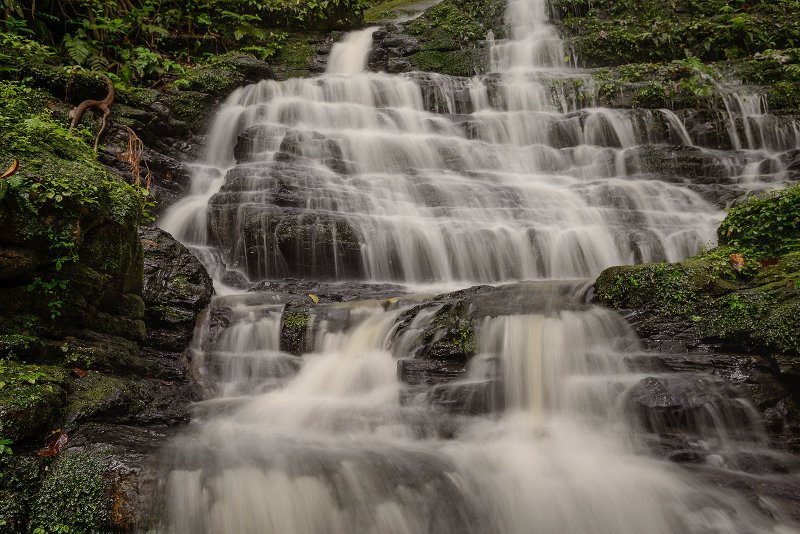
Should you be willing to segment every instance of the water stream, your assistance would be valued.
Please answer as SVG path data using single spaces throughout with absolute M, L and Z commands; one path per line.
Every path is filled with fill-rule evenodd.
M 724 186 L 743 191 L 782 181 L 781 151 L 800 145 L 798 125 L 777 130 L 764 109 L 730 102 L 730 133 L 737 155 L 699 147 L 679 117 L 669 110 L 643 113 L 573 105 L 546 80 L 581 75 L 563 68 L 563 46 L 547 20 L 543 0 L 511 0 L 507 13 L 511 38 L 491 45 L 494 75 L 469 79 L 426 74 L 390 75 L 365 71 L 374 28 L 352 33 L 332 49 L 326 74 L 315 78 L 262 82 L 236 90 L 221 108 L 209 132 L 207 154 L 195 167 L 191 194 L 172 209 L 159 223 L 193 249 L 213 274 L 219 291 L 191 349 L 207 393 L 188 432 L 171 446 L 164 533 L 435 533 L 650 534 L 799 532 L 794 525 L 766 502 L 758 506 L 651 455 L 651 438 L 674 422 L 642 418 L 631 399 L 647 380 L 675 380 L 652 372 L 631 371 L 630 358 L 645 358 L 634 333 L 616 313 L 586 304 L 577 278 L 595 277 L 605 266 L 686 258 L 712 239 L 723 208 L 687 180 L 668 179 L 645 169 L 641 146 L 678 144 L 698 151 L 726 169 Z M 255 282 L 285 277 L 403 283 L 408 291 L 549 279 L 512 287 L 526 305 L 476 319 L 477 353 L 456 385 L 490 384 L 500 392 L 482 415 L 449 413 L 431 403 L 431 387 L 410 388 L 398 379 L 398 360 L 413 359 L 419 348 L 419 333 L 434 326 L 440 305 L 425 295 L 324 304 L 326 312 L 302 316 L 311 335 L 301 357 L 281 351 L 281 326 L 287 319 L 285 294 L 258 292 L 235 294 Z M 686 378 L 704 397 L 688 423 L 710 462 L 735 471 L 737 454 L 770 454 L 756 412 L 709 377 L 700 386 Z

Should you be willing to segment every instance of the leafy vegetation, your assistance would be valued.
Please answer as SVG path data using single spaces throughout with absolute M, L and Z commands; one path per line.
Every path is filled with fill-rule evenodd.
M 345 28 L 361 23 L 367 3 L 363 0 L 200 0 L 185 2 L 174 0 L 80 0 L 76 2 L 60 0 L 31 1 L 7 0 L 8 8 L 0 26 L 0 76 L 15 78 L 20 70 L 32 63 L 75 66 L 109 74 L 117 85 L 148 85 L 163 79 L 169 81 L 199 64 L 208 56 L 238 50 L 263 60 L 272 58 L 283 49 L 288 31 Z
M 750 197 L 730 210 L 728 215 L 718 229 L 719 243 L 751 249 L 765 255 L 776 256 L 800 249 L 800 186 L 794 186 L 784 190 L 772 191 L 758 196 Z
M 678 326 L 691 329 L 699 338 L 721 343 L 731 349 L 768 351 L 795 356 L 800 354 L 800 204 L 800 185 L 752 198 L 732 209 L 719 227 L 720 247 L 681 262 L 614 267 L 605 270 L 598 279 L 595 300 L 613 307 L 643 310 L 646 330 L 661 331 Z
M 771 50 L 796 49 L 800 44 L 800 23 L 795 16 L 800 10 L 800 3 L 796 0 L 778 0 L 747 2 L 736 0 L 678 0 L 666 2 L 651 2 L 639 0 L 552 0 L 551 7 L 564 29 L 572 38 L 573 47 L 579 61 L 591 64 L 614 64 L 647 61 L 667 61 L 693 56 L 705 61 L 742 58 Z

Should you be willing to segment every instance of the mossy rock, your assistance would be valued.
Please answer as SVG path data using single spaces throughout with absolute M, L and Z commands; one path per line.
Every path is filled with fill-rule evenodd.
M 45 530 L 56 525 L 66 525 L 71 531 L 89 534 L 98 534 L 111 531 L 106 525 L 110 516 L 111 501 L 108 486 L 104 475 L 110 464 L 110 458 L 101 452 L 70 452 L 61 454 L 51 466 L 47 475 L 44 479 L 35 500 L 31 505 L 30 525 L 34 528 L 42 526 Z
M 781 354 L 795 357 L 800 355 L 800 253 L 792 253 L 777 259 L 764 259 L 747 250 L 725 247 L 675 264 L 654 264 L 614 267 L 605 270 L 598 279 L 595 301 L 620 309 L 637 310 L 643 317 L 648 329 L 657 331 L 665 325 L 682 325 L 683 329 L 694 332 L 698 339 L 717 344 L 728 350 L 740 350 L 764 355 Z M 744 265 L 739 265 L 738 256 L 744 257 Z
M 38 438 L 53 429 L 60 417 L 63 406 L 66 400 L 69 380 L 67 373 L 64 369 L 48 366 L 18 364 L 6 361 L 0 363 L 0 436 L 15 443 Z
M 473 48 L 465 50 L 444 51 L 434 50 L 422 50 L 409 57 L 410 63 L 417 71 L 434 72 L 454 76 L 472 76 L 488 71 L 488 50 L 481 48 Z
M 128 415 L 136 405 L 136 397 L 133 391 L 122 380 L 91 371 L 84 377 L 74 381 L 72 393 L 68 397 L 64 413 L 64 422 L 66 426 L 89 421 L 95 421 L 112 422 Z
M 16 454 L 14 455 L 0 455 L 0 499 L 0 524 L 3 528 L 3 532 L 20 534 L 28 532 L 27 526 L 30 513 L 30 504 L 35 499 L 41 480 L 45 476 L 47 467 L 52 461 L 48 458 Z
M 301 355 L 310 351 L 312 339 L 310 335 L 311 317 L 307 310 L 308 305 L 291 302 L 285 308 L 281 321 L 280 340 L 280 349 L 295 355 Z

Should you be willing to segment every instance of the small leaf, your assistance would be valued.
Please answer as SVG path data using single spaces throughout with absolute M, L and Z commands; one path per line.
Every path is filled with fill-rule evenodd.
M 61 449 L 68 441 L 68 435 L 60 430 L 55 432 L 46 446 L 37 452 L 37 456 L 44 457 L 50 457 L 55 456 L 59 453 Z
M 736 271 L 741 271 L 744 266 L 744 257 L 740 254 L 731 254 L 730 257 L 731 264 Z
M 75 367 L 72 371 L 72 373 L 78 378 L 82 378 L 86 376 L 88 374 L 87 371 L 76 368 Z
M 309 298 L 316 304 L 318 304 L 319 300 L 319 299 L 316 295 L 312 294 L 308 294 Z
M 765 259 L 761 259 L 757 260 L 761 266 L 761 268 L 766 268 L 764 267 L 775 265 L 779 262 L 779 258 L 767 258 Z
M 4 179 L 9 177 L 16 173 L 19 167 L 19 162 L 16 158 L 14 160 L 9 168 L 1 175 L 0 174 L 0 179 Z

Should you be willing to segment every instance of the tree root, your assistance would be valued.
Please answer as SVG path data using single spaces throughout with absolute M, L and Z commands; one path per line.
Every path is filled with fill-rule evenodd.
M 98 151 L 100 137 L 106 128 L 107 123 L 107 119 L 111 112 L 110 107 L 114 100 L 114 86 L 112 81 L 104 75 L 99 75 L 99 77 L 105 80 L 107 85 L 108 91 L 107 96 L 101 100 L 84 100 L 69 113 L 72 120 L 68 131 L 71 132 L 79 122 L 84 112 L 88 109 L 95 108 L 103 112 L 102 122 L 101 127 L 96 136 L 93 149 L 96 154 Z

